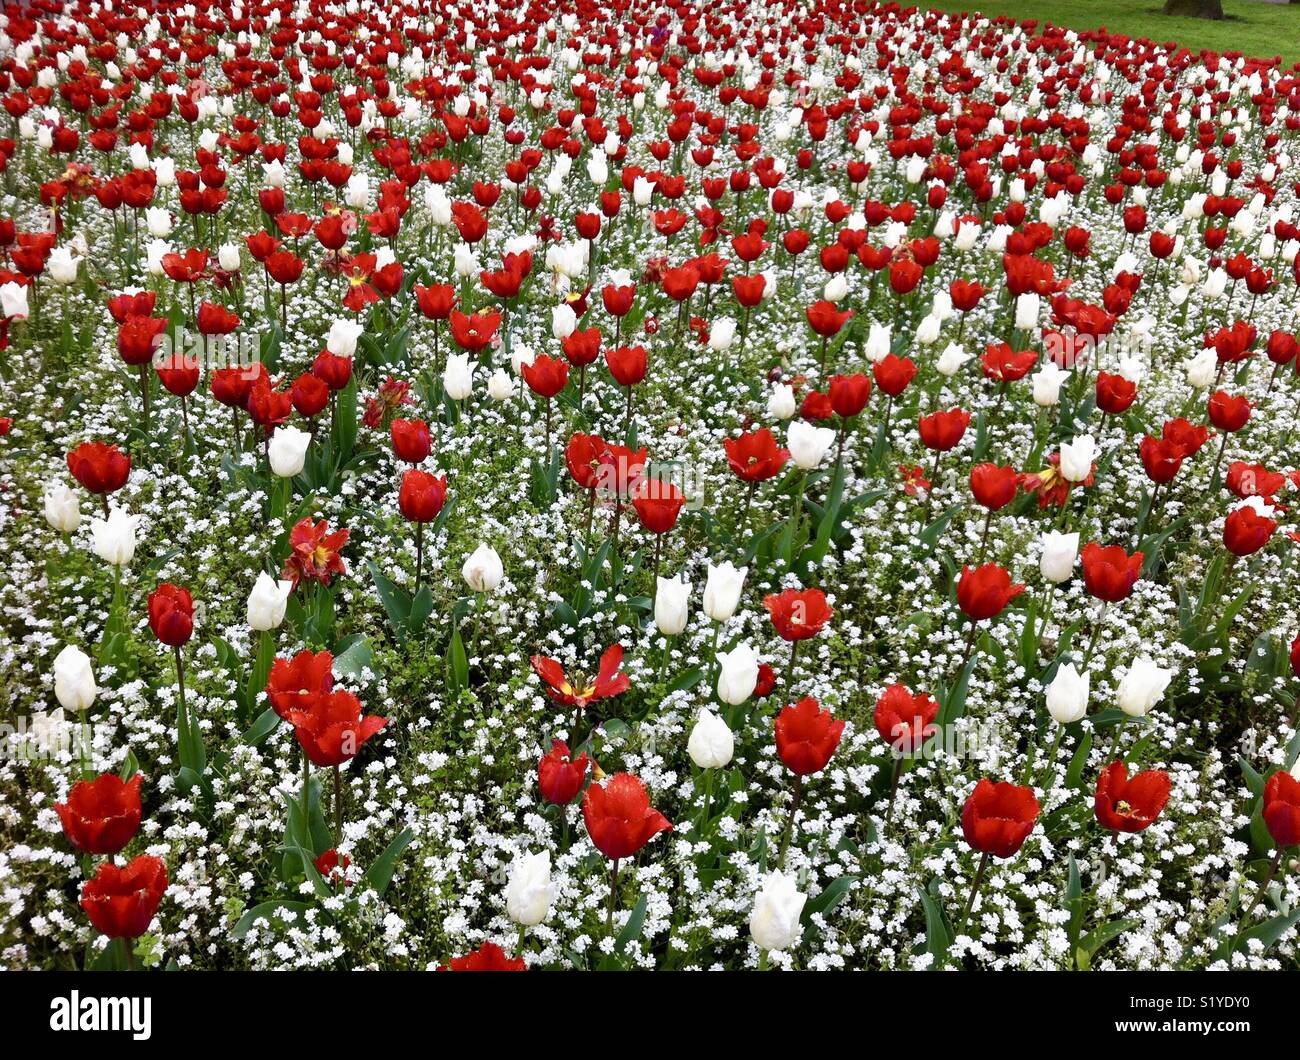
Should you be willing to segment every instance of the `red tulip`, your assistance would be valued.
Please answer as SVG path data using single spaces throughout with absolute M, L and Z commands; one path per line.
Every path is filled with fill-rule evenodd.
M 428 523 L 437 518 L 445 503 L 447 491 L 447 476 L 435 476 L 431 473 L 420 469 L 413 468 L 404 472 L 399 491 L 399 509 L 404 518 L 415 523 Z
M 1146 475 L 1157 485 L 1169 482 L 1176 476 L 1181 467 L 1183 457 L 1181 448 L 1172 442 L 1146 435 L 1139 444 L 1139 453 Z
M 832 376 L 829 381 L 829 403 L 836 414 L 845 420 L 858 415 L 867 405 L 871 391 L 871 382 L 869 377 L 860 373 L 849 376 L 839 375 Z
M 1263 820 L 1274 842 L 1279 848 L 1300 844 L 1300 784 L 1288 771 L 1280 771 L 1273 774 L 1266 783 L 1263 796 Z
M 187 643 L 193 632 L 193 601 L 188 589 L 168 583 L 162 583 L 148 596 L 148 618 L 151 629 L 160 642 L 172 647 L 179 647 Z
M 1236 509 L 1226 517 L 1223 532 L 1224 547 L 1235 556 L 1242 557 L 1254 554 L 1267 544 L 1278 525 L 1275 520 L 1259 514 L 1251 505 L 1247 504 Z
M 1215 427 L 1222 431 L 1231 433 L 1243 428 L 1250 417 L 1252 405 L 1245 397 L 1232 395 L 1220 390 L 1211 395 L 1208 401 L 1208 417 Z
M 613 776 L 604 784 L 591 784 L 582 799 L 583 818 L 593 843 L 607 857 L 615 861 L 634 856 L 658 833 L 672 830 L 672 825 L 661 813 L 650 806 L 649 796 L 642 782 L 632 774 L 620 773 Z
M 350 357 L 333 354 L 326 350 L 317 355 L 313 363 L 311 372 L 325 383 L 333 393 L 345 389 L 352 378 L 352 361 Z
M 1032 831 L 1039 813 L 1039 806 L 1032 789 L 1005 782 L 994 783 L 986 778 L 980 780 L 965 804 L 962 815 L 963 833 L 969 845 L 978 852 L 1004 859 L 1014 856 Z
M 915 376 L 918 370 L 914 362 L 908 358 L 902 358 L 891 352 L 873 366 L 873 375 L 877 386 L 890 397 L 897 397 L 902 394 Z
M 437 284 L 427 287 L 418 283 L 413 286 L 420 312 L 428 319 L 437 320 L 448 320 L 456 303 L 456 295 L 454 286 L 450 284 Z
M 552 699 L 561 704 L 582 709 L 595 700 L 615 696 L 630 688 L 630 678 L 620 670 L 624 652 L 620 643 L 609 647 L 602 655 L 596 677 L 591 680 L 585 680 L 579 675 L 571 682 L 561 665 L 554 659 L 539 655 L 532 656 L 530 660 L 533 669 L 547 686 Z
M 824 338 L 833 337 L 853 315 L 853 310 L 839 311 L 834 303 L 824 300 L 819 300 L 806 308 L 806 317 L 809 324 L 815 333 Z
M 314 653 L 309 650 L 297 652 L 291 659 L 276 658 L 272 665 L 266 689 L 269 703 L 277 715 L 287 721 L 294 711 L 310 711 L 315 701 L 331 692 L 334 684 L 332 669 L 333 657 L 329 651 Z
M 1158 770 L 1141 771 L 1129 779 L 1126 762 L 1119 760 L 1108 765 L 1099 775 L 1095 795 L 1094 806 L 1097 819 L 1103 827 L 1119 832 L 1135 833 L 1145 829 L 1158 818 L 1169 798 L 1172 782 L 1166 772 Z
M 731 470 L 740 480 L 752 483 L 766 481 L 778 475 L 790 458 L 789 450 L 778 447 L 774 434 L 767 428 L 761 428 L 735 438 L 724 439 L 723 444 Z
M 975 568 L 964 566 L 958 582 L 957 593 L 959 607 L 973 622 L 993 618 L 1000 614 L 1010 601 L 1025 590 L 1023 584 L 1012 585 L 1008 572 L 994 562 Z
M 569 364 L 565 359 L 552 357 L 544 354 L 537 354 L 531 364 L 524 364 L 521 369 L 524 380 L 530 388 L 541 397 L 550 399 L 563 390 L 568 380 Z
M 652 533 L 659 535 L 669 532 L 675 525 L 686 498 L 681 490 L 673 483 L 655 478 L 647 477 L 640 480 L 631 492 L 630 500 L 643 526 Z
M 647 356 L 645 348 L 639 344 L 635 346 L 623 346 L 605 351 L 605 360 L 612 376 L 619 385 L 629 387 L 636 385 L 643 381 L 647 373 Z
M 799 777 L 814 774 L 824 769 L 837 748 L 845 724 L 844 720 L 836 720 L 828 710 L 821 709 L 816 699 L 807 696 L 796 704 L 785 706 L 775 720 L 774 729 L 777 752 L 786 767 Z
M 832 610 L 827 603 L 825 593 L 816 587 L 801 591 L 789 588 L 780 593 L 766 596 L 763 603 L 778 634 L 786 641 L 795 642 L 816 636 L 832 617 Z
M 66 803 L 56 803 L 54 807 L 62 822 L 65 835 L 73 846 L 84 853 L 96 855 L 112 855 L 120 852 L 135 835 L 140 825 L 142 812 L 140 794 L 142 778 L 138 772 L 124 783 L 116 774 L 105 773 L 92 781 L 78 781 L 70 790 Z
M 303 578 L 317 581 L 323 585 L 328 585 L 335 574 L 345 574 L 347 570 L 339 552 L 350 537 L 350 531 L 344 528 L 330 534 L 327 521 L 323 519 L 317 524 L 308 516 L 296 524 L 290 534 L 291 553 L 281 577 L 293 581 L 295 588 Z
M 526 972 L 526 962 L 522 957 L 508 958 L 498 944 L 486 940 L 479 949 L 461 957 L 451 959 L 448 965 L 439 966 L 439 971 L 466 972 Z
M 291 400 L 296 411 L 305 418 L 311 418 L 320 413 L 329 402 L 330 392 L 328 385 L 317 376 L 309 372 L 301 375 L 295 379 L 291 389 Z
M 1136 384 L 1120 375 L 1099 372 L 1095 385 L 1096 405 L 1102 412 L 1112 415 L 1122 414 L 1132 405 L 1136 398 L 1137 390 Z
M 362 745 L 384 728 L 390 719 L 377 716 L 362 716 L 360 701 L 351 692 L 336 690 L 315 698 L 308 704 L 289 713 L 288 721 L 294 728 L 295 736 L 310 762 L 318 767 L 336 766 L 356 756 Z
M 982 463 L 972 468 L 969 479 L 971 489 L 977 503 L 991 511 L 997 510 L 1009 504 L 1016 496 L 1019 478 L 1013 467 L 1000 467 L 991 463 Z
M 919 418 L 918 424 L 921 441 L 926 447 L 940 452 L 951 450 L 960 442 L 971 420 L 971 414 L 959 408 L 950 410 L 936 412 Z
M 914 753 L 931 736 L 937 731 L 933 723 L 940 705 L 932 698 L 924 694 L 913 694 L 904 684 L 896 683 L 887 688 L 878 699 L 874 710 L 873 719 L 879 735 L 897 754 L 906 755 Z
M 1121 601 L 1129 596 L 1136 581 L 1140 578 L 1145 555 L 1139 551 L 1130 555 L 1119 545 L 1103 547 L 1092 541 L 1083 547 L 1081 554 L 1085 585 L 1088 591 L 1094 598 L 1111 603 Z
M 80 904 L 95 928 L 108 938 L 134 939 L 145 933 L 154 917 L 168 885 L 166 866 L 160 858 L 142 854 L 133 859 L 121 869 L 110 861 L 101 862 L 94 877 L 83 885 Z
M 546 802 L 558 805 L 566 805 L 571 802 L 583 786 L 590 762 L 586 753 L 573 758 L 567 743 L 553 738 L 552 749 L 540 759 L 538 766 L 538 779 L 539 791 Z
M 431 438 L 429 429 L 425 421 L 417 420 L 394 419 L 390 426 L 390 436 L 394 452 L 398 459 L 411 464 L 419 464 L 427 458 L 431 451 Z

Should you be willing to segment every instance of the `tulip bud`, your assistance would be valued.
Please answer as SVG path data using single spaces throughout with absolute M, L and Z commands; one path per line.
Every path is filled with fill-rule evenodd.
M 1187 362 L 1186 377 L 1189 385 L 1198 389 L 1203 389 L 1212 385 L 1216 380 L 1218 373 L 1217 355 L 1215 349 L 1206 349 Z
M 93 704 L 98 692 L 90 658 L 76 646 L 66 645 L 55 659 L 53 666 L 55 697 L 65 710 L 83 712 Z
M 462 568 L 462 576 L 471 590 L 482 593 L 493 592 L 500 584 L 504 575 L 502 561 L 494 549 L 486 544 L 480 544 L 466 560 Z
M 956 374 L 967 361 L 971 359 L 971 355 L 967 354 L 957 344 L 950 344 L 941 353 L 936 363 L 936 370 L 946 378 L 950 378 Z
M 734 736 L 724 721 L 707 709 L 703 709 L 688 738 L 687 751 L 693 762 L 701 769 L 722 768 L 729 764 L 734 754 Z
M 736 321 L 729 317 L 723 317 L 713 322 L 710 331 L 708 344 L 710 348 L 716 351 L 724 351 L 730 348 L 734 340 L 736 328 Z
M 777 420 L 786 420 L 795 414 L 797 407 L 792 388 L 787 384 L 775 384 L 769 396 L 767 406 L 768 415 Z
M 1072 575 L 1079 548 L 1080 536 L 1078 532 L 1068 533 L 1049 531 L 1044 533 L 1042 540 L 1043 551 L 1040 560 L 1040 571 L 1046 580 L 1058 584 L 1068 580 Z
M 514 922 L 526 926 L 536 926 L 544 921 L 555 898 L 556 889 L 551 879 L 551 861 L 549 850 L 529 855 L 517 854 L 511 864 L 506 892 L 506 912 Z
M 1060 447 L 1060 471 L 1069 482 L 1076 483 L 1086 480 L 1091 473 L 1093 463 L 1097 454 L 1096 440 L 1090 435 L 1080 435 L 1068 443 L 1062 443 Z
M 1017 330 L 1030 330 L 1037 327 L 1040 309 L 1040 296 L 1032 291 L 1018 296 L 1015 305 L 1015 320 L 1014 325 Z
M 709 564 L 703 596 L 703 608 L 708 617 L 715 621 L 727 622 L 732 616 L 737 608 L 748 567 L 737 568 L 728 560 L 716 566 Z
M 690 585 L 678 575 L 670 579 L 658 577 L 654 605 L 654 617 L 657 628 L 666 636 L 675 636 L 681 633 L 687 624 L 689 612 Z
M 515 390 L 514 382 L 504 368 L 498 367 L 488 380 L 487 391 L 489 396 L 493 401 L 502 402 L 509 400 L 514 394 Z
M 337 320 L 331 324 L 327 338 L 327 348 L 329 352 L 338 356 L 352 357 L 355 353 L 358 339 L 364 329 L 361 324 L 350 320 Z
M 305 464 L 305 457 L 311 442 L 311 435 L 307 432 L 291 426 L 281 426 L 275 430 L 268 447 L 268 458 L 271 470 L 277 476 L 283 478 L 291 478 L 301 472 Z
M 1117 703 L 1124 713 L 1133 717 L 1143 717 L 1161 700 L 1174 674 L 1173 670 L 1159 667 L 1150 657 L 1145 655 L 1136 658 L 1121 681 L 1117 690 Z
M 810 470 L 817 467 L 822 461 L 835 439 L 835 433 L 832 429 L 817 427 L 801 419 L 792 421 L 787 431 L 787 445 L 796 466 L 803 470 Z
M 218 251 L 218 263 L 221 269 L 226 272 L 235 272 L 239 271 L 241 264 L 240 250 L 235 244 L 227 243 L 221 246 Z
M 752 936 L 759 948 L 768 951 L 785 949 L 794 944 L 802 934 L 801 914 L 808 895 L 798 890 L 795 875 L 774 871 L 764 878 L 761 890 L 756 896 L 749 923 Z
M 78 494 L 61 481 L 56 480 L 48 484 L 44 496 L 44 515 L 51 528 L 59 532 L 69 534 L 75 531 L 79 526 L 81 517 Z
M 123 508 L 113 508 L 107 519 L 94 519 L 91 524 L 92 536 L 92 549 L 99 558 L 115 566 L 123 567 L 130 564 L 136 547 L 136 533 L 141 516 L 128 514 Z
M 469 354 L 448 354 L 443 377 L 443 383 L 446 394 L 453 400 L 462 400 L 469 397 L 472 393 L 472 380 L 473 372 L 469 362 Z
M 730 652 L 718 653 L 719 674 L 717 684 L 717 694 L 724 703 L 735 706 L 748 700 L 757 686 L 759 667 L 758 655 L 748 643 L 742 641 Z
M 1056 675 L 1046 691 L 1046 706 L 1051 717 L 1060 725 L 1066 725 L 1079 721 L 1086 715 L 1089 695 L 1090 673 L 1079 674 L 1073 664 L 1068 663 L 1059 667 Z
M 284 619 L 288 598 L 293 589 L 293 582 L 288 580 L 278 580 L 263 571 L 259 573 L 247 601 L 247 623 L 256 632 L 268 631 L 279 627 Z
M 562 303 L 552 308 L 552 335 L 558 340 L 562 340 L 572 334 L 576 328 L 577 320 L 573 308 L 567 303 Z

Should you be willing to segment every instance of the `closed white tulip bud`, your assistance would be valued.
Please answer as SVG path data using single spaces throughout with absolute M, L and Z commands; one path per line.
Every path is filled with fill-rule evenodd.
M 113 508 L 107 519 L 94 519 L 91 524 L 92 536 L 92 549 L 99 558 L 115 566 L 126 566 L 132 561 L 136 546 L 136 532 L 141 516 L 128 514 L 124 508 Z
M 226 272 L 236 272 L 240 270 L 241 264 L 241 255 L 238 247 L 231 243 L 222 244 L 218 251 L 218 263 L 221 269 Z
M 1187 362 L 1186 377 L 1189 385 L 1198 389 L 1204 389 L 1210 386 L 1215 382 L 1218 373 L 1217 354 L 1214 349 L 1205 349 Z
M 15 281 L 9 281 L 0 286 L 0 316 L 17 319 L 26 319 L 28 315 L 28 289 L 26 285 L 20 284 Z
M 1040 571 L 1046 580 L 1058 584 L 1068 580 L 1072 575 L 1079 548 L 1080 536 L 1078 532 L 1064 533 L 1053 531 L 1044 532 L 1042 539 L 1043 549 L 1040 561 Z
M 534 854 L 517 854 L 511 864 L 506 892 L 506 904 L 507 914 L 515 923 L 525 926 L 536 926 L 544 921 L 555 898 L 556 889 L 551 879 L 551 863 L 549 850 Z
M 873 321 L 871 324 L 865 346 L 865 356 L 874 364 L 884 359 L 891 351 L 891 326 Z
M 63 482 L 55 480 L 47 485 L 44 495 L 44 515 L 51 528 L 62 533 L 72 533 L 78 528 L 81 518 L 78 494 Z
M 823 292 L 823 296 L 825 300 L 835 303 L 842 301 L 848 294 L 848 282 L 843 273 L 836 273 L 826 283 Z
M 1136 658 L 1120 683 L 1117 692 L 1117 702 L 1122 712 L 1133 717 L 1143 717 L 1162 699 L 1174 673 L 1172 669 L 1161 668 L 1149 657 L 1144 655 Z
M 290 478 L 298 474 L 303 470 L 306 454 L 311 442 L 311 434 L 292 426 L 281 426 L 275 430 L 268 447 L 268 458 L 272 472 L 277 476 L 283 478 Z
M 469 587 L 476 592 L 492 592 L 498 587 L 504 576 L 502 561 L 494 549 L 486 544 L 480 544 L 466 560 L 462 568 L 462 576 Z
M 730 652 L 718 652 L 719 673 L 717 685 L 718 696 L 724 703 L 734 706 L 743 703 L 751 697 L 757 684 L 759 673 L 759 660 L 756 652 L 747 642 L 741 642 Z
M 161 207 L 148 207 L 145 212 L 146 227 L 150 235 L 156 238 L 165 238 L 170 235 L 173 228 L 173 220 L 170 211 Z
M 710 619 L 721 622 L 728 621 L 737 609 L 748 567 L 737 568 L 728 560 L 716 566 L 710 563 L 703 593 L 703 609 Z
M 797 881 L 795 875 L 774 871 L 766 876 L 755 899 L 749 922 L 752 937 L 759 948 L 768 951 L 783 950 L 794 944 L 802 935 L 801 915 L 808 895 L 797 890 Z
M 716 351 L 724 351 L 730 348 L 734 341 L 736 330 L 736 321 L 729 317 L 722 317 L 714 322 L 710 330 L 708 344 L 710 348 Z
M 822 461 L 835 439 L 835 430 L 818 427 L 799 418 L 791 422 L 787 432 L 787 444 L 793 460 L 797 467 L 803 470 L 810 470 L 817 467 Z
M 773 418 L 779 420 L 787 420 L 796 413 L 797 406 L 791 385 L 778 383 L 773 388 L 769 396 L 767 404 L 767 413 Z
M 488 395 L 493 401 L 502 402 L 509 400 L 515 394 L 515 385 L 513 380 L 503 367 L 498 367 L 489 378 L 487 388 Z
M 688 738 L 687 751 L 695 765 L 702 769 L 721 768 L 729 764 L 734 754 L 734 737 L 726 723 L 706 708 L 701 713 Z
M 658 577 L 654 605 L 654 617 L 657 628 L 666 636 L 674 636 L 680 634 L 687 624 L 689 612 L 690 585 L 678 575 L 671 578 Z
M 561 341 L 573 333 L 577 322 L 574 310 L 568 303 L 562 303 L 552 308 L 552 333 L 554 338 Z
M 443 376 L 443 385 L 448 396 L 454 400 L 462 400 L 472 395 L 473 377 L 473 370 L 470 365 L 468 354 L 448 354 Z
M 65 710 L 81 712 L 86 710 L 93 704 L 98 692 L 90 658 L 76 646 L 66 645 L 55 659 L 53 667 L 55 697 Z
M 357 342 L 364 329 L 362 325 L 354 321 L 348 320 L 337 320 L 331 324 L 327 338 L 327 348 L 329 352 L 338 356 L 353 356 L 356 350 Z
M 68 285 L 75 281 L 77 274 L 79 260 L 73 256 L 71 249 L 65 246 L 61 246 L 50 251 L 46 261 L 46 272 L 54 282 L 63 285 Z
M 1040 309 L 1040 296 L 1032 291 L 1017 296 L 1015 308 L 1015 328 L 1019 330 L 1030 330 L 1037 327 Z
M 929 313 L 919 322 L 914 335 L 914 340 L 917 344 L 928 346 L 937 342 L 941 334 L 942 322 L 938 316 Z
M 1036 405 L 1044 408 L 1054 406 L 1059 402 L 1061 385 L 1071 374 L 1059 368 L 1053 361 L 1047 361 L 1032 378 L 1032 396 Z
M 1066 725 L 1079 721 L 1086 715 L 1089 695 L 1090 674 L 1086 672 L 1081 676 L 1072 663 L 1067 663 L 1058 668 L 1057 673 L 1046 691 L 1045 699 L 1049 714 L 1059 725 Z
M 1062 443 L 1060 447 L 1060 471 L 1067 480 L 1073 483 L 1084 481 L 1091 473 L 1092 465 L 1097 454 L 1096 440 L 1090 435 L 1080 435 L 1068 443 Z
M 278 580 L 263 571 L 259 573 L 247 600 L 247 622 L 252 630 L 260 632 L 278 628 L 284 620 L 288 598 L 293 589 L 293 582 L 288 580 Z

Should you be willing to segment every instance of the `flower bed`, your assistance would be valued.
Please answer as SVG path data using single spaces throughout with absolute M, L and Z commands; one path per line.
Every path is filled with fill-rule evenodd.
M 89 1 L 10 11 L 0 41 L 0 96 L 9 115 L 0 210 L 0 460 L 1 624 L 0 965 L 12 968 L 1279 968 L 1295 963 L 1300 818 L 1294 606 L 1297 250 L 1299 77 L 1269 64 L 1191 55 L 1121 38 L 858 4 L 531 6 L 226 2 L 103 6 Z

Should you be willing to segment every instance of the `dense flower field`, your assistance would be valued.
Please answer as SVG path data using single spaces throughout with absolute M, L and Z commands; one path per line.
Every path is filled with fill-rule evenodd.
M 0 15 L 0 316 L 0 673 L 0 966 L 11 968 L 1269 968 L 1295 965 L 1300 916 L 1296 621 L 1297 471 L 1300 75 L 1265 64 L 1092 35 L 838 0 L 721 4 L 226 0 L 203 3 L 38 0 Z

